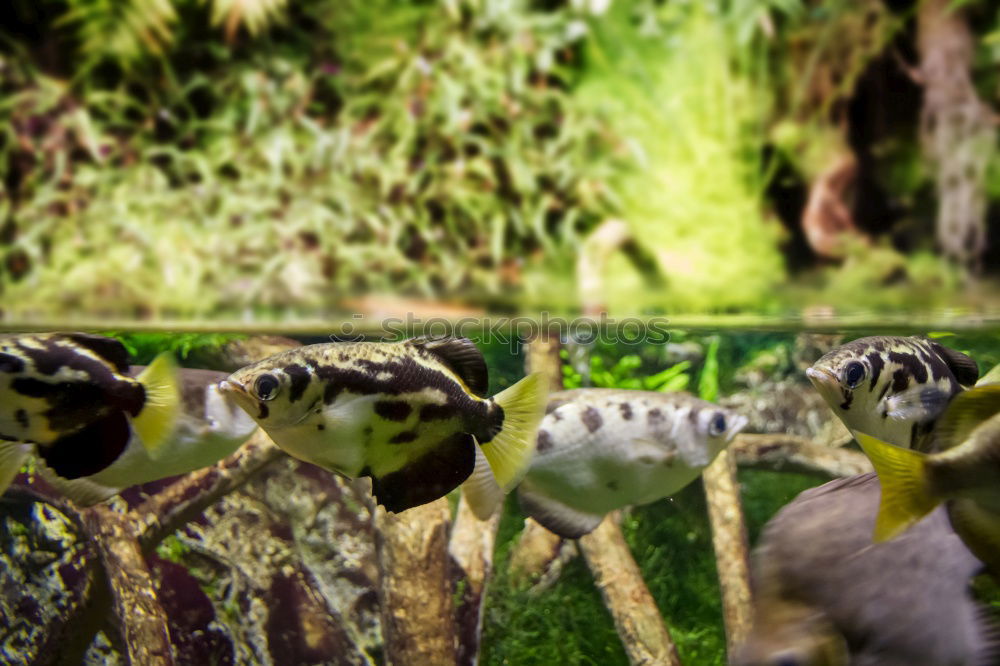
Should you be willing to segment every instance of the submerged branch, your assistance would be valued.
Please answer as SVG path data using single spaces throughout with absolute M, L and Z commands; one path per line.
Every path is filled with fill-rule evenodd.
M 447 551 L 447 538 L 450 520 L 450 511 L 447 499 L 443 497 L 434 502 L 409 509 L 403 513 L 389 515 L 380 507 L 376 513 L 376 549 L 381 576 L 380 597 L 383 638 L 387 663 L 391 666 L 410 664 L 456 664 L 456 636 L 452 597 L 450 564 Z
M 729 449 L 738 465 L 745 467 L 821 475 L 830 478 L 844 477 L 871 472 L 872 467 L 866 456 L 859 452 L 843 448 L 837 448 L 815 444 L 805 438 L 791 435 L 771 434 L 739 434 Z
M 680 666 L 680 661 L 666 625 L 627 545 L 617 521 L 618 511 L 607 516 L 594 531 L 580 538 L 578 543 L 614 622 L 631 664 L 636 665 L 659 665 Z
M 193 472 L 154 495 L 134 510 L 136 537 L 146 551 L 154 548 L 161 540 L 181 527 L 221 498 L 245 483 L 269 464 L 283 455 L 281 450 L 259 429 L 245 445 L 216 465 Z
M 745 640 L 751 626 L 751 601 L 748 548 L 746 531 L 733 458 L 728 451 L 724 451 L 703 471 L 703 480 L 707 500 L 722 599 L 727 642 L 730 653 Z
M 139 545 L 132 532 L 128 519 L 121 514 L 99 504 L 83 512 L 83 521 L 88 534 L 96 545 L 107 577 L 129 664 L 133 666 L 170 666 L 173 660 L 166 616 L 157 599 L 153 581 Z
M 467 504 L 466 497 L 461 495 L 449 545 L 449 552 L 455 566 L 454 582 L 460 592 L 456 597 L 455 617 L 458 631 L 458 665 L 463 666 L 473 666 L 478 663 L 483 615 L 483 608 L 488 582 L 492 574 L 495 542 L 502 511 L 498 510 L 488 519 L 484 521 L 478 519 Z

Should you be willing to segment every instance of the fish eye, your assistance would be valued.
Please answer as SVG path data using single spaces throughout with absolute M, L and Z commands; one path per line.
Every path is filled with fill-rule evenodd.
M 863 363 L 856 361 L 850 361 L 845 367 L 843 374 L 843 380 L 845 385 L 850 389 L 856 388 L 864 378 L 866 374 L 866 369 Z
M 280 384 L 279 380 L 274 375 L 268 374 L 264 374 L 257 378 L 254 384 L 254 391 L 258 399 L 266 401 L 271 400 L 277 395 Z
M 726 432 L 727 424 L 724 414 L 720 412 L 716 412 L 710 423 L 709 430 L 710 436 L 720 436 Z

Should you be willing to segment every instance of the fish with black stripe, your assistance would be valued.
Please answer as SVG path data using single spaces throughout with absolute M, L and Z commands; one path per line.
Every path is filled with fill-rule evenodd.
M 978 367 L 974 360 L 933 340 L 917 337 L 874 336 L 855 340 L 827 353 L 806 371 L 809 379 L 831 408 L 853 433 L 864 432 L 900 447 L 927 450 L 931 429 L 952 398 L 966 387 L 974 385 L 979 375 Z
M 517 493 L 523 510 L 547 529 L 566 538 L 577 538 L 594 530 L 608 512 L 628 505 L 645 504 L 673 494 L 695 479 L 747 424 L 747 417 L 687 394 L 617 389 L 585 388 L 552 393 L 545 416 L 538 430 L 536 455 Z
M 952 525 L 971 551 L 989 566 L 994 575 L 1000 576 L 1000 384 L 986 384 L 977 386 L 956 396 L 936 424 L 931 435 L 933 454 L 904 450 L 864 433 L 858 433 L 858 440 L 879 475 L 882 487 L 882 497 L 874 534 L 875 542 L 886 541 L 903 532 L 940 504 L 946 504 Z
M 539 374 L 530 375 L 492 398 L 485 398 L 489 378 L 485 361 L 473 342 L 464 338 L 420 338 L 396 342 L 339 342 L 309 345 L 280 353 L 236 371 L 221 385 L 283 450 L 295 457 L 351 478 L 371 476 L 374 496 L 388 511 L 397 512 L 438 499 L 468 479 L 476 467 L 477 449 L 482 451 L 498 484 L 507 493 L 522 477 L 533 453 L 535 432 L 544 408 L 545 393 Z M 471 484 L 465 487 L 478 515 L 489 515 L 496 498 L 476 493 L 476 489 L 489 484 Z
M 120 418 L 138 433 L 147 449 L 153 453 L 168 437 L 175 421 L 179 401 L 175 366 L 169 355 L 161 355 L 137 377 L 128 376 L 128 350 L 118 341 L 107 337 L 82 333 L 37 333 L 0 335 L 0 441 L 0 493 L 6 488 L 28 456 L 34 451 L 42 458 L 61 454 L 66 448 L 55 444 L 79 445 L 72 437 L 89 428 L 101 429 L 112 419 Z M 74 450 L 71 455 L 82 458 L 95 455 L 93 451 L 81 453 Z
M 186 473 L 212 465 L 235 451 L 257 430 L 257 424 L 247 413 L 219 390 L 219 384 L 230 373 L 207 370 L 183 368 L 179 370 L 180 406 L 174 426 L 153 457 L 126 416 L 117 412 L 53 443 L 47 454 L 38 461 L 38 469 L 47 481 L 80 506 L 86 506 L 108 499 L 128 487 Z M 147 369 L 143 366 L 131 366 L 129 376 L 139 376 Z

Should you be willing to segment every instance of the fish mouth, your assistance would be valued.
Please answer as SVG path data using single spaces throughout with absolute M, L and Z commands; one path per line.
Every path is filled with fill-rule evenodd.
M 839 380 L 834 373 L 826 369 L 811 367 L 805 370 L 807 376 L 815 388 L 822 391 L 824 388 L 828 390 L 839 388 Z
M 736 435 L 740 433 L 749 423 L 749 418 L 743 415 L 736 415 L 730 427 L 726 433 L 725 440 L 727 444 L 732 442 Z
M 241 383 L 228 379 L 219 382 L 218 386 L 218 390 L 221 396 L 225 399 L 235 403 L 244 409 L 255 402 L 246 389 Z

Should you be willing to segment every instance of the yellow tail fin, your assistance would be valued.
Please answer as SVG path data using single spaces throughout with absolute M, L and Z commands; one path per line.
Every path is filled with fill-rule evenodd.
M 926 454 L 894 446 L 862 433 L 856 433 L 858 442 L 875 467 L 881 486 L 881 500 L 874 533 L 874 541 L 879 542 L 891 539 L 904 531 L 934 509 L 940 500 L 930 495 L 925 484 L 925 464 Z
M 167 441 L 175 426 L 180 409 L 180 399 L 177 366 L 171 354 L 164 352 L 157 356 L 153 361 L 137 378 L 145 390 L 146 400 L 141 412 L 133 420 L 133 426 L 143 445 L 151 457 L 155 459 L 162 453 L 161 447 Z
M 490 441 L 480 445 L 497 481 L 505 493 L 517 485 L 526 473 L 534 452 L 538 426 L 544 414 L 547 393 L 542 373 L 533 373 L 495 396 L 494 400 L 504 411 L 504 421 L 501 431 Z

